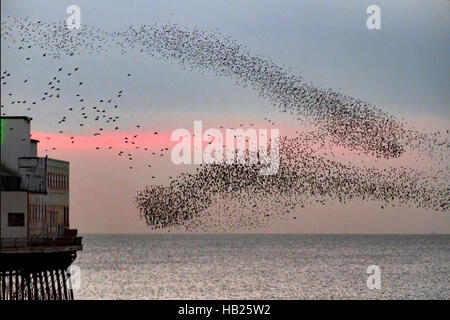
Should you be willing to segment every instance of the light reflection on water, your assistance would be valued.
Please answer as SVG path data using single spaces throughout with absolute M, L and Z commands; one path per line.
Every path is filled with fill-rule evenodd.
M 417 299 L 450 299 L 449 273 L 450 269 L 450 235 L 401 236 L 385 235 L 255 235 L 171 234 L 167 235 L 84 235 L 84 248 L 74 263 L 81 268 L 81 288 L 75 292 L 75 299 L 358 299 Z M 369 290 L 366 285 L 368 266 L 374 264 L 381 268 L 381 290 Z

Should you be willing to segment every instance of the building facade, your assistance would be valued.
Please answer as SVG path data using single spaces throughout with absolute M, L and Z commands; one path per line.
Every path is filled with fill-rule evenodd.
M 60 238 L 73 233 L 69 228 L 69 162 L 50 158 L 37 156 L 37 146 L 39 141 L 30 138 L 30 126 L 31 118 L 25 117 L 1 117 L 1 200 L 0 238 L 3 243 L 16 243 L 25 239 L 29 242 L 39 238 Z
M 69 227 L 69 162 L 49 158 L 47 161 L 47 205 L 48 227 L 49 225 L 48 234 L 51 237 L 64 236 L 65 232 Z
M 82 238 L 77 235 L 77 230 L 69 229 L 69 162 L 45 157 L 38 157 L 38 141 L 30 138 L 30 129 L 31 117 L 0 117 L 0 151 L 1 155 L 0 172 L 0 194 L 1 198 L 0 213 L 0 300 L 65 300 L 74 298 L 71 286 L 71 273 L 69 268 L 77 255 L 77 251 L 82 250 Z
M 24 191 L 2 191 L 0 196 L 1 198 L 1 227 L 2 225 L 1 235 L 2 239 L 10 239 L 13 245 L 26 243 L 28 235 L 27 231 L 28 229 L 28 194 Z

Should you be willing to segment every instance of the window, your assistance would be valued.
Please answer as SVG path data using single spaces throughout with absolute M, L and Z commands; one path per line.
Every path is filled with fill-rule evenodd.
M 24 226 L 25 219 L 24 218 L 24 213 L 8 213 L 8 226 Z
M 49 221 L 49 225 L 51 229 L 55 229 L 57 226 L 57 212 L 53 211 L 50 211 L 49 214 L 50 214 Z
M 69 227 L 69 207 L 64 207 L 64 226 Z

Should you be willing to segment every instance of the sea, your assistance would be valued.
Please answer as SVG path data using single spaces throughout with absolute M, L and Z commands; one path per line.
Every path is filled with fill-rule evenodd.
M 132 235 L 118 234 L 98 235 L 83 235 L 83 247 L 73 265 L 75 299 L 446 299 L 450 299 L 450 235 L 318 235 L 278 234 L 144 234 Z

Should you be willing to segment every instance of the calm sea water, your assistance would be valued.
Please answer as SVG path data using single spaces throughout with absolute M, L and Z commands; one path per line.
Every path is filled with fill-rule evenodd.
M 74 263 L 81 269 L 81 288 L 75 291 L 75 299 L 358 299 L 450 299 L 450 235 L 403 236 L 381 235 L 185 235 L 174 235 L 84 235 L 84 248 Z M 378 265 L 381 270 L 381 290 L 369 290 L 366 284 L 368 276 L 366 272 L 369 265 Z

